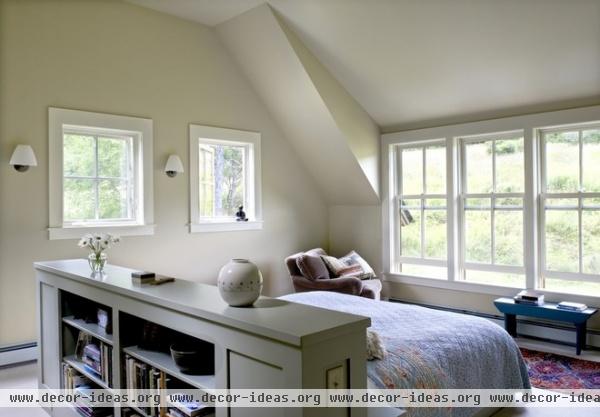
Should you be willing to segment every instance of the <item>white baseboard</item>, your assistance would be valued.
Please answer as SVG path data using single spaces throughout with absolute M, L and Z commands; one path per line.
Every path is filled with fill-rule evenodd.
M 16 346 L 13 348 L 3 348 L 0 352 L 0 367 L 26 362 L 37 360 L 38 356 L 38 347 L 34 344 L 28 344 L 26 345 Z

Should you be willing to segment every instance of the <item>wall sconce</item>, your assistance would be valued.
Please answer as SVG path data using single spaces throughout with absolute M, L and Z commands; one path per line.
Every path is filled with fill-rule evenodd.
M 181 159 L 176 155 L 169 155 L 164 171 L 168 177 L 175 177 L 179 173 L 183 173 L 184 171 L 183 165 Z
M 27 145 L 17 145 L 12 155 L 9 163 L 13 166 L 16 171 L 20 172 L 24 172 L 28 170 L 32 166 L 37 166 L 37 160 L 33 150 L 31 146 Z

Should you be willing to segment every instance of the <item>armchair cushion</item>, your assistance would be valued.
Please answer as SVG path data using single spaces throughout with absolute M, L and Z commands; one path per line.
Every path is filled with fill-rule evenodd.
M 313 255 L 306 253 L 297 257 L 296 261 L 298 268 L 303 276 L 308 279 L 313 281 L 318 280 L 329 279 L 330 275 L 324 261 L 317 255 Z
M 354 276 L 363 279 L 371 279 L 375 277 L 375 273 L 369 264 L 355 251 L 352 251 L 340 259 L 331 256 L 323 255 L 321 256 L 332 277 L 339 277 Z

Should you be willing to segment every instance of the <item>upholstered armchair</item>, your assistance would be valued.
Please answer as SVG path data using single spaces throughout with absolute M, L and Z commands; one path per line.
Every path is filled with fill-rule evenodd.
M 325 264 L 321 267 L 322 261 L 320 257 L 328 254 L 321 248 L 317 248 L 304 252 L 297 253 L 288 257 L 285 261 L 296 292 L 319 291 L 332 291 L 374 299 L 380 299 L 380 295 L 382 287 L 380 280 L 376 279 L 366 280 L 362 280 L 356 277 L 343 277 L 331 278 Z M 300 266 L 298 261 L 301 258 Z

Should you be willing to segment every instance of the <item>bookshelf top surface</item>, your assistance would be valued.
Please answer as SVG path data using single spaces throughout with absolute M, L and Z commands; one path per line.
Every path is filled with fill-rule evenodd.
M 91 278 L 89 264 L 83 259 L 38 262 L 34 264 L 36 269 L 103 289 L 198 317 L 292 345 L 301 346 L 326 338 L 368 327 L 371 323 L 369 318 L 262 296 L 252 307 L 246 308 L 229 307 L 222 299 L 216 286 L 179 279 L 173 282 L 157 286 L 146 285 L 142 286 L 133 284 L 131 277 L 132 269 L 107 264 L 105 271 L 105 276 L 100 279 Z

